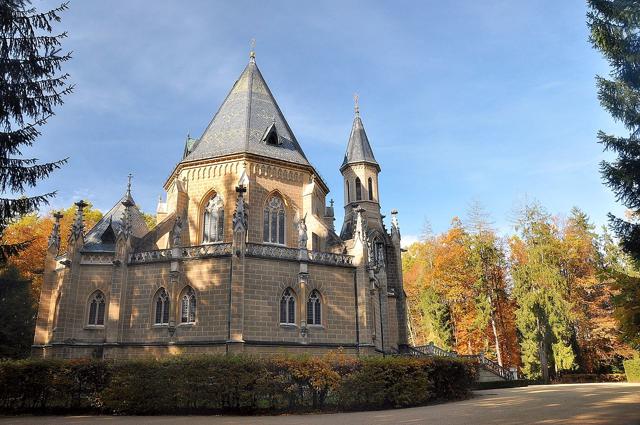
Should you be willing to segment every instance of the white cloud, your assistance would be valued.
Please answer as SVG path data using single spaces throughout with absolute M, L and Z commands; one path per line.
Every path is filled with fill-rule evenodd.
M 403 248 L 407 248 L 414 243 L 419 241 L 419 239 L 417 235 L 410 234 L 408 235 L 402 235 L 401 242 L 401 247 Z

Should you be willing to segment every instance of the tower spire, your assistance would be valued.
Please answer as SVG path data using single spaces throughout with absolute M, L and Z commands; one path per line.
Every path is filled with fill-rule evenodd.
M 356 116 L 359 116 L 359 97 L 358 93 L 354 93 L 354 111 Z
M 250 51 L 249 55 L 250 59 L 250 62 L 255 63 L 255 48 L 256 42 L 255 38 L 252 38 L 250 42 Z
M 126 193 L 124 199 L 121 203 L 125 208 L 122 214 L 122 226 L 120 230 L 126 241 L 132 233 L 131 209 L 135 204 L 131 195 L 131 182 L 133 175 L 129 173 Z
M 133 199 L 131 193 L 131 183 L 133 175 L 130 172 L 127 177 L 128 178 L 127 187 L 124 198 L 123 205 L 128 206 L 124 204 L 126 203 L 125 202 L 128 204 L 134 205 Z
M 70 242 L 74 242 L 79 239 L 84 239 L 84 208 L 89 205 L 82 200 L 75 203 L 77 209 L 75 219 L 72 225 L 70 234 L 69 239 Z

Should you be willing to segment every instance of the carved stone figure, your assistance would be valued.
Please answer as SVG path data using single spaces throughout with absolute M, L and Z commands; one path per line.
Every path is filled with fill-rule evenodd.
M 305 216 L 299 220 L 298 225 L 298 238 L 299 248 L 304 249 L 308 248 L 307 247 L 307 243 L 308 239 L 307 233 L 306 218 L 306 213 Z
M 181 246 L 181 241 L 183 226 L 184 226 L 182 217 L 180 216 L 176 216 L 175 222 L 172 231 L 172 241 L 173 247 L 177 247 Z
M 61 241 L 60 230 L 60 220 L 64 215 L 59 212 L 53 213 L 54 221 L 53 228 L 48 240 L 48 244 L 49 248 L 53 247 L 56 251 L 59 249 Z
M 239 186 L 235 189 L 238 193 L 235 213 L 234 211 L 232 224 L 234 233 L 239 232 L 246 232 L 247 228 L 247 215 L 244 200 L 243 193 L 247 190 L 243 186 Z

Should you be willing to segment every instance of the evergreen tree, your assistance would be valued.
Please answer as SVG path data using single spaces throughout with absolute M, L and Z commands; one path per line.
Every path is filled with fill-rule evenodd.
M 0 196 L 0 238 L 11 222 L 23 215 L 33 211 L 45 204 L 54 196 L 55 192 L 29 196 L 24 195 L 26 190 L 34 187 L 36 183 L 64 164 L 66 159 L 41 164 L 36 158 L 22 158 L 22 149 L 31 146 L 40 134 L 39 128 L 54 114 L 54 108 L 63 103 L 63 97 L 71 92 L 73 87 L 68 84 L 68 74 L 61 72 L 62 65 L 71 58 L 69 54 L 61 53 L 61 43 L 67 33 L 54 34 L 52 24 L 60 21 L 60 13 L 67 9 L 67 2 L 57 8 L 41 13 L 32 8 L 29 0 L 3 0 L 0 4 L 0 91 Z M 5 264 L 8 256 L 14 255 L 29 244 L 28 239 L 14 243 L 0 242 L 0 264 Z
M 547 213 L 539 205 L 525 205 L 516 225 L 519 235 L 512 239 L 512 276 L 514 284 L 513 294 L 518 306 L 516 313 L 516 322 L 521 335 L 523 370 L 529 378 L 541 378 L 545 383 L 549 381 L 550 370 L 557 372 L 573 367 L 575 357 L 570 345 L 572 315 L 571 306 L 567 296 L 567 282 L 561 272 L 561 252 L 557 228 Z
M 9 266 L 0 271 L 0 321 L 2 325 L 0 329 L 0 358 L 19 358 L 28 356 L 33 339 L 36 309 L 30 291 L 30 282 L 22 277 L 15 267 Z
M 640 351 L 640 273 L 631 258 L 623 252 L 604 228 L 600 244 L 602 255 L 602 272 L 609 285 L 613 290 L 612 298 L 614 311 L 613 315 L 617 321 L 621 339 L 635 349 Z M 625 352 L 625 345 L 616 345 L 612 350 L 616 356 L 623 355 L 628 358 L 630 353 Z
M 445 300 L 430 286 L 425 286 L 422 291 L 418 303 L 420 315 L 420 328 L 423 337 L 426 342 L 432 342 L 437 346 L 446 350 L 451 350 L 453 343 L 453 336 L 449 308 Z
M 617 153 L 617 159 L 612 162 L 602 161 L 601 172 L 606 183 L 613 191 L 618 201 L 622 202 L 636 217 L 640 210 L 640 110 L 638 106 L 640 102 L 640 0 L 588 0 L 589 9 L 587 20 L 590 31 L 590 40 L 594 47 L 602 52 L 612 68 L 609 79 L 600 76 L 596 77 L 600 103 L 612 116 L 615 120 L 623 124 L 629 132 L 629 136 L 616 136 L 599 131 L 598 137 L 604 148 Z M 625 250 L 637 259 L 640 259 L 640 224 L 635 220 L 625 220 L 609 214 L 610 222 Z

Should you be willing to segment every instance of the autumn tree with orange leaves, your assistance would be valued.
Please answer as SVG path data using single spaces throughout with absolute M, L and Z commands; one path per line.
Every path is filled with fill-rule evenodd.
M 473 206 L 465 222 L 455 217 L 448 231 L 438 235 L 426 234 L 421 241 L 410 246 L 402 259 L 413 343 L 417 345 L 432 343 L 442 348 L 456 351 L 461 354 L 476 354 L 481 352 L 506 367 L 518 366 L 531 378 L 554 376 L 571 371 L 590 373 L 607 373 L 615 370 L 622 359 L 632 356 L 632 350 L 619 340 L 623 332 L 615 318 L 619 311 L 613 308 L 621 284 L 631 285 L 619 277 L 632 275 L 633 265 L 607 233 L 597 234 L 585 213 L 574 207 L 566 220 L 547 214 L 542 207 L 534 203 L 524 207 L 516 222 L 515 235 L 498 236 L 488 217 L 478 205 Z

